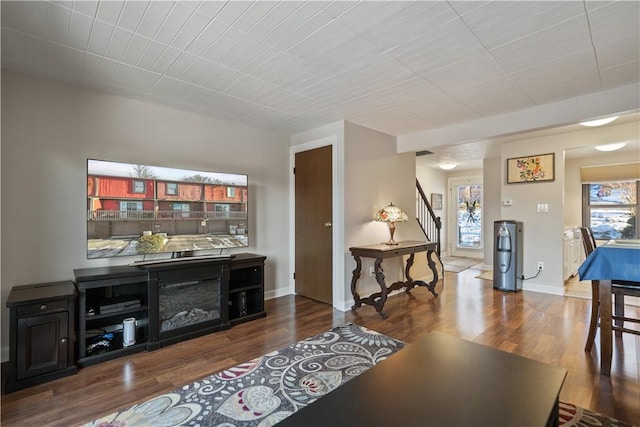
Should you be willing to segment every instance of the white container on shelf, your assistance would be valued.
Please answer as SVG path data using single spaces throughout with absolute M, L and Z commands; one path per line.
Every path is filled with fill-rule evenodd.
M 124 319 L 123 324 L 123 346 L 126 347 L 134 345 L 136 341 L 136 319 L 132 317 Z

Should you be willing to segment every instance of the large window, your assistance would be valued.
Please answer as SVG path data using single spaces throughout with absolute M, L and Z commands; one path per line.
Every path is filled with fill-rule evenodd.
M 184 218 L 186 218 L 190 217 L 190 208 L 188 203 L 174 203 L 172 206 L 172 210 L 176 212 L 181 212 L 180 216 Z
M 145 185 L 144 181 L 134 180 L 133 183 L 133 192 L 136 193 L 145 193 Z
M 634 239 L 638 238 L 637 222 L 639 181 L 613 181 L 606 182 L 583 184 L 583 224 L 592 228 L 595 238 L 599 240 L 622 239 Z
M 166 183 L 166 194 L 169 195 L 177 195 L 178 193 L 178 184 L 176 183 Z
M 141 218 L 143 209 L 143 203 L 140 201 L 120 201 L 120 218 L 124 218 L 135 219 Z

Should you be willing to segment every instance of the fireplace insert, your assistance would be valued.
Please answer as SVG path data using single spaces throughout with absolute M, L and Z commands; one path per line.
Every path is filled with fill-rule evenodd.
M 228 312 L 228 298 L 225 284 L 228 280 L 229 268 L 228 260 L 211 261 L 201 264 L 194 260 L 190 262 L 177 263 L 147 267 L 150 274 L 149 286 L 150 298 L 157 302 L 158 311 L 153 310 L 154 301 L 150 302 L 150 349 L 191 338 L 229 327 Z

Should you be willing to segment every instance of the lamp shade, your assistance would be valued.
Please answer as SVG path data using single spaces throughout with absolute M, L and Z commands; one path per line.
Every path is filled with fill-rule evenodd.
M 379 210 L 376 215 L 375 220 L 382 222 L 386 222 L 388 226 L 390 234 L 390 240 L 384 243 L 390 245 L 399 245 L 394 239 L 395 226 L 395 222 L 404 222 L 408 221 L 407 215 L 399 208 L 391 203 L 391 204 Z
M 400 208 L 396 206 L 391 203 L 391 204 L 379 210 L 376 215 L 375 220 L 379 221 L 391 223 L 400 222 L 404 222 L 408 221 L 408 217 Z

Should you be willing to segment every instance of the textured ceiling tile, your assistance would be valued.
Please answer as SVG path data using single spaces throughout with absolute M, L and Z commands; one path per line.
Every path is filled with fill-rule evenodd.
M 192 55 L 184 52 L 180 54 L 170 66 L 166 72 L 166 75 L 177 78 L 190 67 L 192 63 L 196 60 L 196 56 Z
M 236 40 L 231 40 L 231 44 L 228 45 L 226 49 L 220 52 L 215 58 L 216 61 L 222 63 L 229 64 L 239 56 L 257 44 L 258 40 L 245 33 L 236 33 L 234 28 L 234 32 L 228 34 L 234 36 Z
M 138 90 L 141 83 L 144 79 L 148 72 L 139 68 L 131 67 L 131 71 L 129 75 L 125 84 L 135 90 Z
M 256 2 L 252 2 L 249 8 L 245 10 L 243 14 L 238 17 L 233 23 L 234 28 L 242 32 L 248 31 L 264 18 L 276 7 L 278 3 L 273 1 L 260 1 Z M 220 21 L 224 22 L 225 21 L 222 17 Z
M 150 4 L 150 2 L 144 1 L 127 1 L 123 8 L 116 26 L 123 28 L 132 32 L 136 31 L 141 20 Z
M 584 16 L 584 8 L 581 2 L 549 2 L 540 1 L 536 2 L 524 2 L 520 4 L 513 2 L 493 2 L 487 3 L 482 7 L 464 14 L 463 18 L 480 38 L 486 47 L 491 49 L 513 41 L 545 30 L 559 24 L 565 25 L 566 21 L 578 16 Z
M 176 3 L 157 34 L 156 33 L 155 39 L 163 43 L 169 44 L 180 31 L 195 11 L 185 6 L 180 3 Z
M 199 6 L 197 10 L 207 16 L 213 18 L 224 8 L 226 3 L 223 1 L 203 1 Z
M 200 13 L 194 13 L 190 18 L 186 25 L 181 29 L 171 42 L 171 46 L 181 50 L 185 49 L 192 44 L 195 40 L 212 22 L 210 18 Z
M 303 3 L 295 9 L 268 32 L 264 34 L 262 40 L 271 45 L 275 46 L 278 41 L 313 16 L 319 13 L 320 10 L 317 4 L 311 3 Z
M 570 22 L 571 29 L 561 26 L 553 27 L 544 32 L 539 32 L 492 50 L 493 54 L 502 65 L 509 71 L 515 71 L 566 56 L 581 50 L 591 48 L 591 43 L 587 24 L 583 16 Z
M 133 67 L 125 64 L 119 63 L 111 77 L 111 81 L 115 84 L 120 86 L 124 86 L 133 70 Z
M 104 55 L 109 58 L 114 60 L 119 61 L 123 55 L 133 35 L 131 32 L 124 30 L 120 28 L 116 28 L 112 36 L 111 40 L 107 49 Z
M 82 73 L 83 77 L 89 80 L 96 80 L 97 78 L 98 70 L 100 67 L 102 60 L 102 58 L 98 56 L 90 54 L 86 54 L 83 61 L 82 69 Z
M 218 23 L 214 21 L 205 28 L 190 45 L 185 48 L 186 51 L 195 55 L 201 55 L 225 33 L 230 28 L 222 23 Z
M 1 13 L 0 15 L 2 27 L 6 29 L 13 29 L 18 31 L 27 33 L 30 32 L 29 27 L 29 19 L 31 12 L 30 7 L 25 7 L 24 3 L 12 1 L 1 3 Z
M 144 37 L 137 35 L 133 35 L 130 42 L 121 58 L 121 61 L 131 65 L 135 65 L 142 56 L 150 43 L 150 40 Z
M 156 63 L 167 47 L 166 45 L 153 41 L 148 45 L 140 59 L 136 65 L 140 67 L 145 69 L 150 70 L 152 66 Z
M 109 81 L 118 64 L 117 62 L 109 60 L 110 59 L 103 58 L 95 76 L 96 80 L 105 82 Z
M 170 47 L 166 47 L 166 48 L 162 53 L 155 64 L 150 68 L 150 70 L 161 74 L 165 73 L 168 69 L 178 58 L 182 53 L 178 50 Z
M 33 75 L 213 115 L 280 132 L 290 132 L 345 119 L 396 135 L 446 125 L 639 82 L 640 2 L 411 2 L 407 1 L 227 2 L 222 1 L 168 2 L 131 1 L 41 2 L 2 2 L 2 67 Z
M 71 17 L 68 39 L 68 44 L 73 47 L 78 49 L 85 50 L 88 44 L 89 39 L 93 22 L 93 19 L 75 12 Z
M 232 47 L 243 35 L 243 34 L 230 27 L 225 31 L 225 32 L 221 34 L 219 38 L 205 50 L 202 54 L 202 56 L 212 61 L 216 61 L 218 57 L 224 53 L 228 49 Z
M 49 33 L 48 38 L 59 43 L 66 43 L 67 41 L 70 23 L 71 13 L 69 9 L 52 4 L 49 3 L 47 13 L 47 23 L 49 26 L 50 35 Z
M 636 1 L 621 1 L 608 3 L 606 7 L 597 8 L 589 11 L 589 18 L 594 44 L 606 43 L 621 39 L 626 39 L 633 35 L 636 39 L 640 37 L 640 2 Z
M 302 2 L 288 1 L 284 1 L 278 3 L 264 15 L 263 19 L 257 20 L 251 28 L 251 34 L 258 39 L 262 39 L 292 13 L 302 5 Z
M 73 9 L 74 11 L 85 15 L 92 18 L 95 17 L 97 10 L 99 1 L 87 0 L 80 1 L 73 1 Z M 3 6 L 3 14 L 4 12 L 4 4 Z
M 110 41 L 113 32 L 115 28 L 114 26 L 98 21 L 95 21 L 92 29 L 91 34 L 87 48 L 87 52 L 88 51 L 97 55 L 102 56 L 106 50 Z
M 602 68 L 608 68 L 631 62 L 637 62 L 640 58 L 640 37 L 631 36 L 625 39 L 599 44 L 595 46 L 595 50 L 597 57 L 599 66 Z
M 154 36 L 160 29 L 163 23 L 167 17 L 173 6 L 173 2 L 163 1 L 152 1 L 138 26 L 136 31 L 137 33 L 150 38 Z
M 640 75 L 640 61 L 635 61 L 601 70 L 601 76 L 603 85 L 603 89 L 609 89 L 624 85 L 636 78 Z M 640 104 L 640 98 L 638 103 Z
M 251 5 L 251 2 L 247 1 L 228 1 L 220 11 L 215 17 L 215 19 L 227 25 L 231 25 L 239 18 L 244 14 Z
M 98 9 L 96 17 L 100 20 L 112 25 L 116 25 L 120 16 L 120 14 L 124 5 L 124 1 L 115 0 L 113 1 L 99 1 Z

